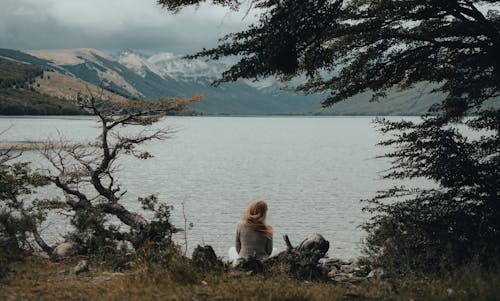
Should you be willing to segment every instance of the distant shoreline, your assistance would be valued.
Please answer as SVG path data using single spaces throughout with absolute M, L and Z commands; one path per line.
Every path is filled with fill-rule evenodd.
M 415 114 L 402 115 L 400 114 L 396 115 L 388 114 L 378 114 L 376 115 L 370 114 L 304 114 L 210 114 L 202 115 L 167 115 L 167 117 L 419 117 L 423 115 Z M 79 120 L 86 119 L 91 120 L 97 117 L 90 115 L 0 115 L 0 119 L 14 118 L 25 119 L 58 119 Z

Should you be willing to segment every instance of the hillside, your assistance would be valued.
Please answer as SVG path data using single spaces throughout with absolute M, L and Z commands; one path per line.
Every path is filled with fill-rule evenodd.
M 80 114 L 84 113 L 73 104 L 62 97 L 58 97 L 49 93 L 44 93 L 35 89 L 37 77 L 43 74 L 42 69 L 29 63 L 21 62 L 11 59 L 0 57 L 0 115 L 69 115 Z
M 42 94 L 28 89 L 16 89 L 9 88 L 5 89 L 0 89 L 0 115 L 78 115 L 85 114 L 71 102 L 47 95 Z
M 26 63 L 22 63 L 11 59 L 1 58 L 0 56 L 0 88 L 6 88 L 14 86 L 22 86 L 29 81 L 42 73 L 41 69 L 33 65 Z
M 124 103 L 129 101 L 128 99 L 122 96 L 100 88 L 97 86 L 84 81 L 80 79 L 56 72 L 44 71 L 42 75 L 35 78 L 33 86 L 36 91 L 48 95 L 61 99 L 73 99 L 78 94 L 100 96 L 113 102 Z
M 243 80 L 214 87 L 210 84 L 229 66 L 229 62 L 216 62 L 200 60 L 185 60 L 182 56 L 169 53 L 158 53 L 149 56 L 129 50 L 111 56 L 96 49 L 32 50 L 25 52 L 0 48 L 0 55 L 33 64 L 42 69 L 57 73 L 51 73 L 59 80 L 50 82 L 40 81 L 39 91 L 58 97 L 68 97 L 76 90 L 82 91 L 82 87 L 89 83 L 98 86 L 102 85 L 108 90 L 129 99 L 154 99 L 168 97 L 190 97 L 200 93 L 204 95 L 204 100 L 190 105 L 190 108 L 207 115 L 419 115 L 427 111 L 430 106 L 442 99 L 444 95 L 428 93 L 432 89 L 423 84 L 404 91 L 393 90 L 387 97 L 379 102 L 369 102 L 369 93 L 357 95 L 330 108 L 323 109 L 320 103 L 323 95 L 305 95 L 282 89 L 283 84 L 270 79 L 255 82 Z

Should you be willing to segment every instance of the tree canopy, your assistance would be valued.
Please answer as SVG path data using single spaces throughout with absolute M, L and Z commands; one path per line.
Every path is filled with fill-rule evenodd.
M 254 6 L 259 14 L 259 21 L 246 30 L 224 36 L 216 48 L 201 51 L 193 56 L 215 59 L 225 56 L 239 56 L 239 61 L 223 74 L 216 84 L 244 78 L 259 78 L 269 76 L 278 76 L 284 79 L 306 74 L 308 81 L 297 89 L 310 93 L 327 91 L 331 94 L 323 101 L 323 105 L 328 106 L 365 91 L 373 91 L 373 100 L 383 96 L 393 86 L 405 88 L 419 82 L 435 83 L 435 91 L 443 91 L 455 108 L 454 114 L 476 106 L 485 100 L 499 95 L 500 77 L 500 26 L 499 1 L 433 0 L 355 0 L 351 1 L 313 0 L 298 1 L 288 0 L 255 0 L 245 2 Z M 196 5 L 207 1 L 158 0 L 159 4 L 174 12 L 187 5 Z M 220 0 L 211 3 L 241 9 L 242 1 Z

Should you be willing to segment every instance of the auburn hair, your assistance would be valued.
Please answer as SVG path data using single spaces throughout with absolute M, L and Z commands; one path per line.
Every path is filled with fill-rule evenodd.
M 250 205 L 247 209 L 243 215 L 242 219 L 245 225 L 251 229 L 257 232 L 263 233 L 266 237 L 272 238 L 273 231 L 271 227 L 266 224 L 266 218 L 268 207 L 266 202 L 262 200 L 258 200 L 250 204 Z

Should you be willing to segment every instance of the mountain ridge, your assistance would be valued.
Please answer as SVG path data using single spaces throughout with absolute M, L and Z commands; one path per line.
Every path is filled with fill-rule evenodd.
M 190 108 L 206 115 L 408 115 L 419 115 L 425 112 L 430 106 L 443 98 L 443 94 L 430 94 L 424 85 L 411 90 L 400 91 L 392 90 L 387 97 L 378 103 L 369 103 L 370 93 L 363 93 L 343 102 L 336 104 L 333 108 L 323 109 L 320 104 L 323 95 L 305 95 L 280 89 L 283 85 L 272 79 L 256 82 L 241 80 L 214 87 L 210 84 L 221 75 L 219 74 L 228 68 L 229 63 L 199 60 L 186 60 L 180 55 L 165 52 L 148 55 L 132 50 L 127 50 L 114 54 L 107 54 L 96 49 L 82 48 L 80 49 L 45 50 L 32 50 L 20 51 L 8 49 L 0 49 L 0 56 L 6 57 L 30 63 L 43 69 L 62 73 L 105 88 L 125 97 L 133 99 L 154 99 L 168 97 L 191 97 L 196 94 L 204 94 L 205 98 L 200 102 L 190 105 Z

